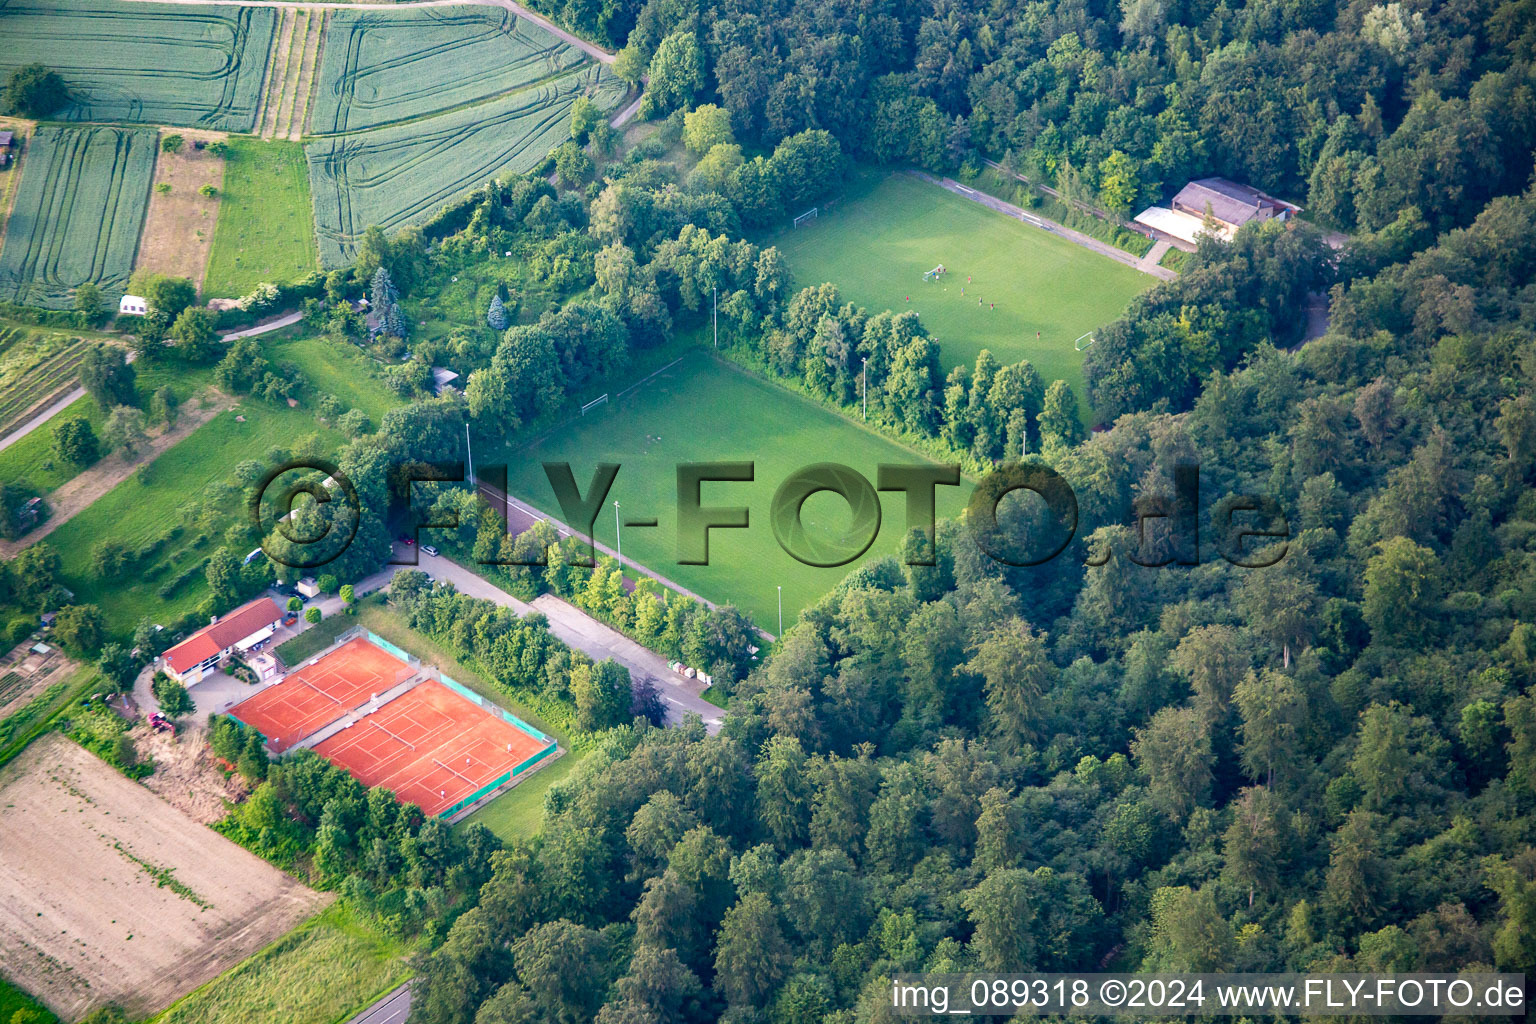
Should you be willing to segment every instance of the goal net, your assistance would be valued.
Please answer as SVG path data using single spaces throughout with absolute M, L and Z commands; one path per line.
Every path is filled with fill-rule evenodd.
M 1093 344 L 1095 339 L 1092 331 L 1088 332 L 1078 338 L 1074 343 L 1074 350 L 1080 352 L 1085 350 Z
M 609 400 L 609 394 L 606 393 L 593 400 L 585 404 L 581 408 L 581 415 L 585 415 L 587 412 L 600 405 L 606 404 Z
M 926 281 L 931 280 L 936 280 L 942 276 L 946 271 L 944 265 L 940 264 L 924 274 L 922 278 Z
M 819 210 L 814 207 L 809 210 L 797 216 L 793 220 L 793 226 L 797 228 L 808 222 L 817 218 Z

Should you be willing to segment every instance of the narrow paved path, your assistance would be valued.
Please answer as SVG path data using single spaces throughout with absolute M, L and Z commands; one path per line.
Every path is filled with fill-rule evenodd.
M 86 394 L 84 386 L 76 388 L 44 409 L 0 440 L 0 452 L 6 449 L 46 423 L 53 417 Z M 126 362 L 131 363 L 137 359 L 137 352 L 131 351 L 126 354 Z
M 220 340 L 226 342 L 245 337 L 257 336 L 284 328 L 300 322 L 303 317 L 303 312 L 294 312 L 250 328 L 222 335 Z
M 1175 279 L 1178 275 L 1169 269 L 1155 266 L 1143 267 L 1139 257 L 1070 228 L 948 178 L 939 178 L 921 171 L 909 169 L 908 173 L 937 185 L 954 194 L 1052 234 L 1130 267 L 1166 281 Z
M 627 122 L 633 118 L 640 108 L 644 95 L 642 91 L 630 104 L 612 119 L 611 124 L 615 129 L 623 127 Z
M 522 618 L 537 611 L 547 618 L 550 631 L 557 639 L 599 661 L 611 658 L 629 670 L 632 680 L 647 679 L 653 683 L 667 705 L 667 720 L 670 725 L 679 725 L 688 713 L 698 713 L 711 733 L 719 731 L 724 711 L 702 698 L 703 684 L 672 671 L 665 659 L 577 608 L 551 595 L 542 595 L 530 604 L 515 597 L 466 568 L 443 556 L 432 556 L 418 549 L 421 569 L 436 579 L 453 583 L 460 593 L 487 600 L 511 609 Z
M 1173 245 L 1168 239 L 1158 239 L 1148 253 L 1138 262 L 1138 269 L 1150 274 L 1158 267 L 1162 258 Z
M 530 528 L 540 519 L 549 522 L 561 537 L 583 536 L 568 525 L 487 483 L 480 481 L 478 487 L 482 497 L 505 511 L 508 531 L 515 536 Z M 594 539 L 592 542 L 596 550 L 620 562 L 622 566 L 653 579 L 668 588 L 717 611 L 719 606 L 676 582 L 627 557 L 621 559 L 618 552 Z M 776 637 L 758 628 L 758 634 L 771 643 Z
M 53 417 L 86 394 L 84 387 L 76 387 L 0 440 L 0 452 L 9 447 L 40 427 Z

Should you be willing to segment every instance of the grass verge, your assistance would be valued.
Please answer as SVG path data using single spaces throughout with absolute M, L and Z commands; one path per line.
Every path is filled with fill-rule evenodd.
M 182 999 L 154 1019 L 155 1024 L 325 1024 L 343 1020 L 404 980 L 411 973 L 403 958 L 410 946 L 383 933 L 343 903 L 335 903 L 311 920 Z
M 9 1022 L 22 1010 L 32 1011 L 36 1016 L 22 1018 L 30 1024 L 56 1024 L 58 1018 L 49 1010 L 23 990 L 0 977 L 0 1022 Z

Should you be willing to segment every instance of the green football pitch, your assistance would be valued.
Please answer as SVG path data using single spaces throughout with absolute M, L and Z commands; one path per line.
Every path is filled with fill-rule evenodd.
M 782 251 L 799 287 L 832 281 L 845 298 L 872 311 L 914 309 L 940 347 L 945 370 L 959 363 L 971 364 L 984 347 L 1004 364 L 1028 357 L 1046 382 L 1065 378 L 1082 398 L 1081 354 L 1073 346 L 1081 336 L 1116 319 L 1135 295 L 1156 283 L 1156 279 L 1034 227 L 1019 222 L 908 174 L 862 172 L 834 208 L 799 228 L 787 229 L 768 240 Z M 924 274 L 942 263 L 947 272 L 937 281 L 925 281 Z
M 901 492 L 881 493 L 882 519 L 874 545 L 857 561 L 835 569 L 804 566 L 779 547 L 768 517 L 774 493 L 790 474 L 813 463 L 834 462 L 853 468 L 874 484 L 879 464 L 918 465 L 926 459 L 696 349 L 651 379 L 528 446 L 485 461 L 508 461 L 509 489 L 515 497 L 557 517 L 562 516 L 541 463 L 568 461 L 584 495 L 597 462 L 617 462 L 621 467 L 595 528 L 598 542 L 614 547 L 616 499 L 623 519 L 656 518 L 657 526 L 623 528 L 622 554 L 715 603 L 735 603 L 769 633 L 777 633 L 777 587 L 782 586 L 785 627 L 863 562 L 897 552 L 905 529 L 905 498 Z M 756 479 L 749 483 L 718 482 L 702 484 L 703 506 L 748 506 L 749 527 L 709 531 L 709 565 L 679 565 L 676 550 L 677 464 L 707 461 L 753 461 Z M 810 534 L 824 538 L 841 535 L 852 520 L 848 505 L 837 495 L 820 492 L 804 502 L 802 520 Z M 963 481 L 959 486 L 938 488 L 938 516 L 957 516 L 971 487 Z

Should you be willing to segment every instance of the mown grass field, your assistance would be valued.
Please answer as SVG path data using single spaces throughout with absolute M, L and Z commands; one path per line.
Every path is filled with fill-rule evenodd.
M 132 271 L 154 171 L 157 137 L 151 130 L 110 127 L 72 128 L 41 124 L 33 135 L 0 257 L 0 298 L 48 308 L 67 308 L 72 304 L 74 288 L 89 281 L 100 286 L 106 301 L 115 306 Z M 7 25 L 0 19 L 0 37 Z
M 70 103 L 54 117 L 59 120 L 163 124 L 241 132 L 252 130 L 276 16 L 273 8 L 229 6 L 194 6 L 97 0 L 13 0 L 0 6 L 0 76 L 8 77 L 16 67 L 39 62 L 60 73 L 69 89 Z
M 473 822 L 483 824 L 503 840 L 526 839 L 537 833 L 542 826 L 545 795 L 551 787 L 570 773 L 591 748 L 574 748 L 567 731 L 492 684 L 478 670 L 455 659 L 451 653 L 429 638 L 409 628 L 398 610 L 383 604 L 363 604 L 355 621 L 436 666 L 456 680 L 514 714 L 535 728 L 555 738 L 565 753 L 460 823 L 461 828 Z
M 313 134 L 333 134 L 363 130 L 423 117 L 530 86 L 588 63 L 586 55 L 535 24 L 498 7 L 461 7 L 389 11 L 337 9 L 328 26 L 309 127 Z
M 158 1024 L 322 1024 L 344 1020 L 407 978 L 411 973 L 404 959 L 411 948 L 387 935 L 344 904 L 338 902 L 276 942 L 177 1002 L 153 1020 Z
M 53 438 L 59 424 L 72 417 L 84 417 L 99 436 L 107 418 L 94 399 L 84 396 L 72 403 L 45 424 L 0 452 L 0 479 L 24 481 L 44 494 L 50 492 L 79 473 L 82 468 L 57 460 L 53 450 Z M 149 396 L 162 386 L 169 385 L 183 403 L 212 380 L 212 369 L 207 367 L 190 368 L 175 362 L 148 362 L 141 360 L 133 363 L 136 374 L 136 388 L 147 408 Z
M 181 508 L 205 493 L 209 486 L 229 479 L 233 467 L 247 458 L 262 461 L 266 452 L 275 445 L 291 449 L 299 439 L 314 432 L 328 445 L 340 445 L 340 434 L 319 424 L 309 410 L 244 399 L 231 411 L 228 403 L 210 421 L 150 463 L 146 482 L 134 474 L 46 538 L 61 553 L 64 584 L 76 593 L 76 602 L 100 605 L 110 630 L 128 632 L 146 615 L 164 624 L 195 608 L 208 594 L 202 571 L 193 572 L 171 595 L 160 597 L 160 588 L 189 567 L 204 562 L 223 542 L 223 533 L 244 510 L 239 491 L 211 529 L 184 522 Z M 92 549 L 97 542 L 108 537 L 134 549 L 158 537 L 179 523 L 184 528 L 155 555 L 150 570 L 127 579 L 100 580 L 91 569 Z
M 625 84 L 604 67 L 591 66 L 533 88 L 426 120 L 400 124 L 365 133 L 319 139 L 306 145 L 321 261 L 328 268 L 350 262 L 366 228 L 375 224 L 390 232 L 425 219 L 452 199 L 503 172 L 530 171 L 569 136 L 570 108 L 578 96 L 589 93 L 600 108 L 612 108 L 624 94 Z
M 906 527 L 904 495 L 881 494 L 882 524 L 874 544 L 858 561 L 841 567 L 821 568 L 804 565 L 779 548 L 768 516 L 775 491 L 790 474 L 811 464 L 830 461 L 850 466 L 874 484 L 880 463 L 924 464 L 926 459 L 773 385 L 696 350 L 663 374 L 526 447 L 494 453 L 477 449 L 477 465 L 508 462 L 509 489 L 516 497 L 563 519 L 542 467 L 543 461 L 568 461 L 583 492 L 598 461 L 622 465 L 595 528 L 598 541 L 614 547 L 615 529 L 612 501 L 618 500 L 624 517 L 657 517 L 658 527 L 624 529 L 622 553 L 712 601 L 737 604 L 768 632 L 777 634 L 777 587 L 782 585 L 785 628 L 861 563 L 897 552 Z M 676 544 L 677 466 L 680 462 L 754 461 L 756 482 L 703 484 L 704 506 L 747 506 L 750 528 L 711 530 L 708 566 L 678 565 Z M 846 503 L 834 494 L 814 494 L 803 506 L 803 521 L 809 531 L 824 537 L 841 535 L 852 519 Z M 958 513 L 971 489 L 963 485 L 938 489 L 938 515 L 947 518 Z
M 317 267 L 318 263 L 308 170 L 302 145 L 292 142 L 231 139 L 225 165 L 219 217 L 203 283 L 204 296 L 236 298 L 249 293 L 261 282 L 294 282 Z
M 939 345 L 944 368 L 972 363 L 984 347 L 1004 364 L 1028 357 L 1045 380 L 1064 379 L 1083 395 L 1082 354 L 1073 350 L 1075 339 L 1118 318 L 1134 296 L 1157 282 L 1152 277 L 908 175 L 863 172 L 831 212 L 798 229 L 785 230 L 767 240 L 781 249 L 799 287 L 832 281 L 846 299 L 870 309 L 915 310 Z M 948 271 L 941 282 L 924 282 L 923 274 L 941 263 Z

